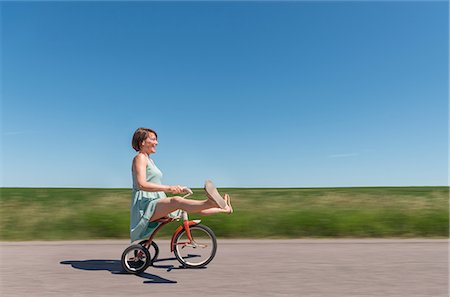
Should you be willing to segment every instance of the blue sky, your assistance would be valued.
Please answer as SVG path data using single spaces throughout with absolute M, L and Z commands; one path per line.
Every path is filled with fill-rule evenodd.
M 164 173 L 164 183 L 200 187 L 205 179 L 212 179 L 220 187 L 324 187 L 347 186 L 448 185 L 448 2 L 131 2 L 1 2 L 2 47 L 2 127 L 2 186 L 47 187 L 131 187 L 131 160 L 135 154 L 130 144 L 133 131 L 140 126 L 154 128 L 159 134 L 158 153 L 152 157 Z

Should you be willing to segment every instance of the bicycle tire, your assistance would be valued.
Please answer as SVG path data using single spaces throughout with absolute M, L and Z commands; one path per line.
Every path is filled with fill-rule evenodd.
M 214 232 L 209 227 L 199 224 L 190 227 L 192 237 L 195 243 L 191 244 L 187 243 L 188 240 L 186 232 L 184 229 L 179 233 L 177 235 L 174 241 L 174 253 L 177 259 L 184 267 L 193 268 L 200 268 L 205 266 L 211 262 L 215 256 L 217 249 L 217 241 Z M 194 257 L 194 260 L 190 259 Z
M 121 262 L 123 269 L 129 273 L 135 274 L 139 274 L 146 270 L 150 266 L 151 262 L 151 257 L 149 252 L 146 248 L 139 244 L 135 244 L 126 248 L 122 254 L 121 258 Z
M 153 242 L 152 240 L 151 246 L 153 249 L 153 251 L 149 250 L 151 257 L 151 264 L 158 258 L 159 254 L 159 247 L 154 240 Z M 145 242 L 146 244 L 147 240 L 142 240 L 144 241 L 139 242 L 139 244 L 145 247 L 144 244 Z

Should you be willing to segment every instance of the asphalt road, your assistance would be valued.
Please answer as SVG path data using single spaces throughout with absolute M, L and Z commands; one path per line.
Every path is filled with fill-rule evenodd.
M 200 296 L 328 296 L 332 297 L 367 296 L 406 296 L 410 297 L 449 296 L 448 283 L 448 240 L 379 240 L 220 240 L 216 258 L 204 269 L 182 269 L 169 250 L 168 241 L 157 241 L 161 249 L 160 259 L 141 276 L 125 274 L 121 271 L 120 258 L 122 252 L 128 245 L 128 241 L 88 241 L 0 243 L 1 253 L 1 296 Z

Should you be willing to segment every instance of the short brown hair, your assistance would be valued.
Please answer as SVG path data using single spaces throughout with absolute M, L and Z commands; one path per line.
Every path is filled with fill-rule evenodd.
M 138 128 L 134 133 L 132 140 L 132 146 L 135 151 L 139 151 L 140 149 L 141 143 L 148 137 L 150 133 L 153 133 L 156 137 L 157 139 L 157 133 L 153 130 L 148 128 L 144 128 L 140 127 L 142 128 Z

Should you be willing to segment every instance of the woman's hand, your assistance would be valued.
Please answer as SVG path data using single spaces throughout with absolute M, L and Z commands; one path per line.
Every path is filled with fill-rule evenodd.
M 178 194 L 186 192 L 185 187 L 178 185 L 175 186 L 170 186 L 169 188 L 169 192 L 171 192 L 173 194 Z

